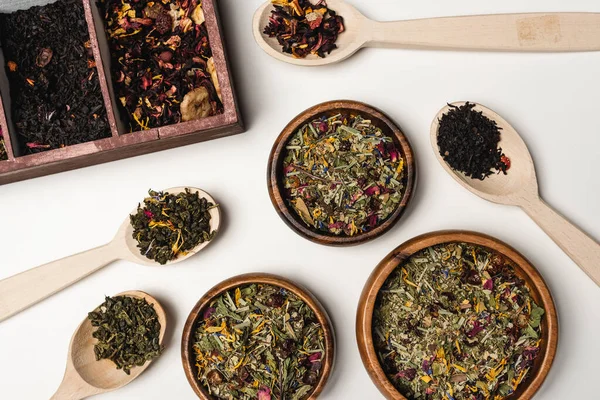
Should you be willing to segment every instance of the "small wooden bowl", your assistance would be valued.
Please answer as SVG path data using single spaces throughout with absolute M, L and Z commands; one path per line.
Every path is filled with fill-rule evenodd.
M 372 336 L 372 318 L 377 295 L 391 272 L 414 254 L 425 248 L 444 243 L 461 242 L 473 244 L 488 248 L 502 254 L 514 263 L 516 275 L 526 282 L 531 292 L 533 299 L 546 310 L 541 324 L 542 334 L 542 341 L 540 345 L 540 353 L 534 363 L 530 377 L 519 385 L 518 389 L 506 400 L 528 400 L 532 398 L 544 381 L 552 365 L 556 353 L 558 336 L 558 321 L 554 302 L 547 286 L 539 273 L 532 264 L 513 248 L 494 238 L 480 233 L 464 231 L 441 231 L 421 235 L 402 244 L 385 257 L 374 270 L 365 285 L 360 299 L 357 313 L 356 332 L 359 349 L 363 363 L 372 380 L 386 398 L 392 400 L 407 400 L 393 385 L 386 376 L 379 362 L 374 346 Z
M 235 276 L 220 283 L 211 289 L 199 300 L 190 313 L 183 330 L 181 353 L 183 365 L 188 382 L 198 397 L 203 400 L 215 400 L 197 379 L 195 354 L 193 350 L 194 332 L 198 321 L 204 310 L 214 298 L 229 290 L 250 284 L 266 284 L 286 289 L 296 295 L 313 310 L 324 331 L 325 347 L 325 353 L 322 373 L 319 380 L 310 396 L 305 400 L 315 400 L 325 387 L 334 365 L 335 355 L 335 338 L 333 326 L 327 312 L 318 300 L 306 289 L 283 277 L 265 273 L 252 273 Z
M 413 152 L 408 140 L 397 125 L 388 117 L 380 111 L 368 105 L 359 102 L 346 100 L 341 100 L 323 103 L 310 108 L 293 119 L 284 129 L 275 142 L 269 158 L 267 175 L 269 195 L 273 204 L 279 215 L 287 225 L 300 235 L 316 243 L 333 246 L 344 246 L 357 245 L 375 239 L 391 229 L 403 214 L 414 192 L 416 181 L 416 167 Z M 352 236 L 328 234 L 307 226 L 297 214 L 287 204 L 283 194 L 284 190 L 281 177 L 283 162 L 285 155 L 285 147 L 290 138 L 303 125 L 322 115 L 332 116 L 341 112 L 354 113 L 370 119 L 374 125 L 380 128 L 385 135 L 392 137 L 405 161 L 406 176 L 404 180 L 405 191 L 402 199 L 396 211 L 374 229 L 368 232 Z

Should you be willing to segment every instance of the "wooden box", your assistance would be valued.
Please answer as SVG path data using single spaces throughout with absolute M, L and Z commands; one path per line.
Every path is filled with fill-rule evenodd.
M 224 113 L 198 120 L 186 122 L 138 132 L 126 133 L 120 118 L 109 74 L 111 61 L 103 21 L 96 5 L 96 0 L 82 0 L 104 101 L 111 130 L 112 137 L 29 155 L 19 155 L 17 147 L 11 143 L 17 143 L 16 133 L 11 117 L 11 103 L 5 60 L 0 46 L 0 126 L 4 134 L 5 145 L 8 155 L 8 160 L 0 161 L 0 185 L 69 170 L 185 145 L 240 133 L 244 130 L 235 94 L 220 21 L 217 8 L 217 0 L 203 0 L 202 4 L 208 33 L 224 107 Z M 5 13 L 53 2 L 46 0 L 0 0 L 0 11 Z

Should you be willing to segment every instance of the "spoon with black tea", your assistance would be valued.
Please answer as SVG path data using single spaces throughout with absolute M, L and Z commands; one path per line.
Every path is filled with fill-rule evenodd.
M 334 11 L 344 19 L 344 31 L 340 33 L 336 42 L 337 48 L 324 58 L 312 54 L 304 58 L 296 58 L 291 54 L 283 53 L 277 38 L 271 38 L 262 32 L 269 23 L 274 6 L 270 0 L 258 8 L 253 19 L 253 32 L 258 45 L 271 56 L 281 61 L 303 66 L 320 66 L 337 63 L 346 59 L 364 47 L 382 47 L 416 49 L 472 50 L 493 51 L 534 52 L 559 52 L 596 51 L 600 50 L 600 13 L 541 13 L 484 15 L 451 17 L 385 22 L 373 21 L 365 16 L 353 6 L 342 0 L 326 0 L 329 9 Z
M 430 139 L 436 157 L 442 166 L 459 184 L 478 196 L 489 201 L 500 204 L 518 206 L 522 208 L 587 275 L 600 287 L 600 244 L 586 234 L 553 209 L 540 198 L 534 163 L 526 145 L 515 129 L 497 113 L 482 105 L 474 103 L 473 111 L 482 112 L 484 116 L 497 123 L 501 133 L 499 146 L 510 159 L 510 170 L 505 174 L 494 174 L 483 180 L 473 179 L 460 172 L 456 171 L 449 166 L 440 154 L 438 143 L 438 135 L 440 124 L 440 119 L 454 107 L 462 107 L 466 102 L 456 102 L 442 108 L 436 116 L 431 126 Z
M 116 390 L 130 383 L 144 372 L 153 361 L 148 361 L 142 366 L 132 368 L 129 375 L 122 370 L 118 369 L 112 361 L 105 359 L 96 361 L 94 347 L 97 341 L 92 335 L 94 328 L 89 319 L 85 318 L 72 337 L 68 352 L 67 365 L 62 383 L 50 400 L 77 400 Z M 157 315 L 160 326 L 159 344 L 163 344 L 167 321 L 165 311 L 155 298 L 146 293 L 139 291 L 127 291 L 116 296 L 126 296 L 145 299 L 147 303 L 152 305 Z
M 133 229 L 128 216 L 122 224 L 118 232 L 112 241 L 106 245 L 40 266 L 0 281 L 0 322 L 60 291 L 117 260 L 125 260 L 148 266 L 158 266 L 158 263 L 145 257 L 137 247 L 137 241 L 132 237 Z M 205 241 L 186 253 L 166 263 L 167 266 L 184 261 L 195 255 L 215 239 Z M 218 233 L 221 220 L 220 207 L 213 207 L 210 211 L 210 230 Z M 197 188 L 187 188 L 192 193 L 198 193 L 200 198 L 204 198 L 208 201 L 217 204 L 209 194 Z M 163 191 L 175 195 L 185 191 L 186 187 L 177 187 Z M 136 207 L 131 214 L 138 212 Z

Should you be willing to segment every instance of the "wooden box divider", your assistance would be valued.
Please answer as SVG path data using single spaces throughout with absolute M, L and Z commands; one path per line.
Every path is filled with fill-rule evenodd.
M 0 46 L 0 126 L 4 134 L 5 145 L 8 155 L 8 160 L 0 161 L 0 185 L 69 170 L 162 150 L 240 133 L 244 131 L 242 120 L 237 103 L 216 4 L 217 0 L 203 0 L 203 9 L 224 109 L 224 113 L 202 119 L 136 132 L 128 133 L 121 119 L 110 73 L 111 60 L 102 17 L 94 0 L 82 0 L 93 52 L 112 137 L 23 156 L 19 155 L 16 132 L 11 120 L 10 90 L 5 68 L 6 64 Z

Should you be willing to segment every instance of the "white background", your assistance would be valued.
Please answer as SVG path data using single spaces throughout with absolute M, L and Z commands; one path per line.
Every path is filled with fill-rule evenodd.
M 180 359 L 180 341 L 183 324 L 194 304 L 209 288 L 224 279 L 244 272 L 261 271 L 281 274 L 307 286 L 328 307 L 338 333 L 337 366 L 321 399 L 328 400 L 381 399 L 362 366 L 354 336 L 355 310 L 363 285 L 373 268 L 389 251 L 409 238 L 430 231 L 451 228 L 477 230 L 511 243 L 537 266 L 554 295 L 560 320 L 560 338 L 556 361 L 536 400 L 598 399 L 597 383 L 600 370 L 600 290 L 520 209 L 492 204 L 471 195 L 446 174 L 435 159 L 429 143 L 429 126 L 436 112 L 447 102 L 459 100 L 479 101 L 502 114 L 522 135 L 533 153 L 544 198 L 594 237 L 600 240 L 600 190 L 598 161 L 600 157 L 600 53 L 576 54 L 506 54 L 366 49 L 338 66 L 305 69 L 277 62 L 259 50 L 251 34 L 252 13 L 261 0 L 219 0 L 238 93 L 248 132 L 236 136 L 0 187 L 0 280 L 40 264 L 106 243 L 148 190 L 187 185 L 204 188 L 222 204 L 226 223 L 216 242 L 198 256 L 177 266 L 149 268 L 125 262 L 116 263 L 38 305 L 0 324 L 0 399 L 49 399 L 62 379 L 70 337 L 87 312 L 103 301 L 103 296 L 131 289 L 142 289 L 156 296 L 166 309 L 170 320 L 164 355 L 135 382 L 115 393 L 103 395 L 107 399 L 195 399 L 185 378 Z M 266 163 L 273 142 L 287 122 L 303 110 L 319 102 L 342 98 L 360 100 L 382 109 L 402 127 L 414 147 L 418 163 L 418 186 L 409 211 L 395 228 L 376 241 L 353 248 L 328 248 L 306 241 L 287 228 L 274 211 L 266 190 Z M 352 0 L 354 4 L 372 18 L 384 20 L 485 13 L 551 11 L 600 11 L 598 0 L 413 1 L 383 0 Z

